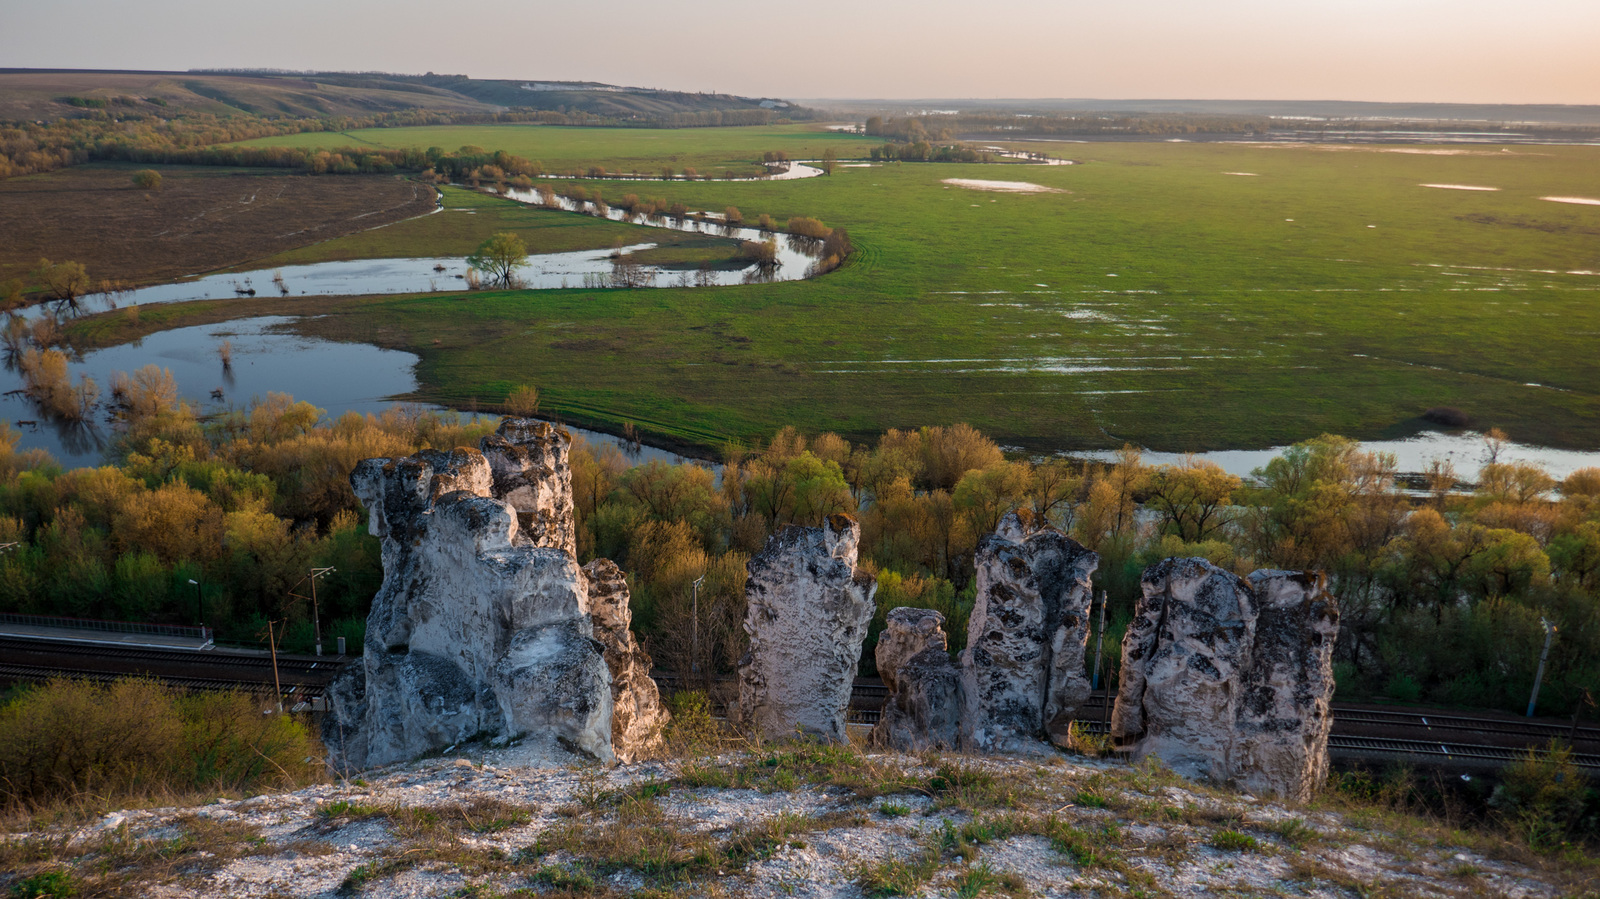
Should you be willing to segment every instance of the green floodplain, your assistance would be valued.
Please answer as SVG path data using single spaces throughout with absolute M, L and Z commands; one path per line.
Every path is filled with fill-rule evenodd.
M 1449 405 L 1519 441 L 1569 448 L 1600 448 L 1600 205 L 1553 202 L 1542 197 L 1600 199 L 1600 147 L 1280 144 L 1144 142 L 1016 144 L 1078 162 L 1071 166 L 917 163 L 854 166 L 877 140 L 797 127 L 680 130 L 460 126 L 269 137 L 258 144 L 484 147 L 538 160 L 553 171 L 592 164 L 637 171 L 753 165 L 767 149 L 809 159 L 831 146 L 843 162 L 830 177 L 774 182 L 552 181 L 559 191 L 578 183 L 614 201 L 629 192 L 716 212 L 736 205 L 746 218 L 808 216 L 848 229 L 857 251 L 843 268 L 812 280 L 715 288 L 507 291 L 292 301 L 323 314 L 300 321 L 306 333 L 412 351 L 420 357 L 418 399 L 462 407 L 500 402 L 516 384 L 537 385 L 546 411 L 613 431 L 630 422 L 658 438 L 709 447 L 758 439 L 785 425 L 865 439 L 887 428 L 968 422 L 1006 445 L 1041 451 L 1138 445 L 1176 451 L 1279 445 L 1330 432 L 1369 440 L 1419 431 L 1425 409 Z M 668 231 L 603 222 L 453 190 L 446 205 L 472 206 L 299 250 L 275 261 L 461 253 L 501 224 L 523 233 L 534 252 L 676 240 Z M 274 308 L 268 300 L 146 309 L 136 326 L 114 318 L 85 326 L 92 341 Z M 1032 183 L 1040 193 L 995 192 L 946 183 L 949 178 Z M 704 245 L 689 260 L 724 252 Z

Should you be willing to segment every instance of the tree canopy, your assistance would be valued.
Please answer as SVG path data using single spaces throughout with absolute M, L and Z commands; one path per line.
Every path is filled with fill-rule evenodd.
M 511 232 L 498 232 L 482 243 L 474 253 L 465 258 L 470 268 L 481 273 L 492 283 L 512 284 L 516 269 L 526 265 L 527 249 L 520 237 Z

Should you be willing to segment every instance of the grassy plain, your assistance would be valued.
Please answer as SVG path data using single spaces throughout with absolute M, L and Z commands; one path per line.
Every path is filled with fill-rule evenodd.
M 554 253 L 648 243 L 658 246 L 632 255 L 635 261 L 657 265 L 696 265 L 703 260 L 719 266 L 728 264 L 737 249 L 738 241 L 628 224 L 533 207 L 465 188 L 444 186 L 443 212 L 291 250 L 252 264 L 252 268 L 371 258 L 462 256 L 472 252 L 495 232 L 508 231 L 518 234 L 531 253 Z
M 1600 447 L 1600 274 L 1600 252 L 1600 207 L 1543 202 L 1540 196 L 1600 196 L 1600 149 L 1585 147 L 1353 147 L 1166 143 L 1044 144 L 1084 164 L 1066 167 L 912 164 L 840 169 L 831 177 L 789 182 L 660 184 L 651 190 L 693 208 L 810 216 L 848 227 L 859 251 L 844 269 L 813 281 L 721 288 L 432 295 L 328 302 L 299 327 L 309 332 L 410 350 L 421 356 L 419 398 L 451 404 L 498 401 L 516 383 L 538 384 L 546 410 L 613 429 L 628 420 L 665 437 L 706 444 L 759 437 L 784 424 L 863 437 L 891 427 L 968 421 L 1007 444 L 1041 450 L 1114 446 L 1128 441 L 1171 451 L 1274 445 L 1332 431 L 1366 439 L 1408 433 L 1429 406 L 1453 405 L 1523 441 L 1569 447 Z M 644 132 L 540 128 L 447 137 L 427 128 L 424 143 L 477 143 L 551 161 L 617 142 L 591 158 L 630 159 L 654 139 L 670 154 L 715 153 L 718 131 Z M 944 178 L 1027 180 L 1060 192 L 1005 195 L 950 187 Z M 1499 187 L 1493 192 L 1426 188 L 1427 182 Z M 734 132 L 751 147 L 773 145 L 753 128 Z M 397 130 L 382 133 L 391 146 L 410 139 Z
M 676 129 L 632 128 L 589 128 L 520 124 L 372 129 L 277 136 L 241 142 L 246 146 L 279 146 L 332 149 L 349 146 L 392 148 L 437 146 L 449 152 L 470 144 L 494 151 L 500 150 L 542 163 L 553 172 L 602 164 L 606 169 L 655 173 L 668 164 L 680 172 L 686 167 L 696 168 L 701 175 L 720 175 L 725 167 L 746 170 L 767 151 L 785 150 L 793 158 L 819 158 L 831 146 L 840 157 L 867 157 L 869 147 L 881 145 L 880 139 L 824 130 L 818 125 Z

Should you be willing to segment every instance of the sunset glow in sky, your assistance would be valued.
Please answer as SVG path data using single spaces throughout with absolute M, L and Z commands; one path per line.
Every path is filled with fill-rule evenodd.
M 1093 0 L 988 0 L 814 0 L 797 4 L 694 0 L 587 0 L 480 0 L 451 4 L 413 0 L 275 0 L 266 4 L 188 0 L 0 0 L 0 67 L 174 69 L 230 67 L 459 73 L 484 78 L 591 80 L 639 86 L 791 97 L 957 98 L 1024 97 L 1299 99 L 1600 104 L 1600 0 Z

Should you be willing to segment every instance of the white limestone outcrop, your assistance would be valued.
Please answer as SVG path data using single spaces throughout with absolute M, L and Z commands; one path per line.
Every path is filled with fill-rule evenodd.
M 1142 580 L 1142 595 L 1124 640 L 1121 684 L 1111 722 L 1111 735 L 1137 759 L 1154 755 L 1182 775 L 1300 799 L 1307 798 L 1325 776 L 1333 681 L 1330 661 L 1339 613 L 1320 573 L 1257 571 L 1246 581 L 1199 558 L 1168 559 L 1147 569 Z
M 962 749 L 976 752 L 1031 753 L 1043 751 L 1047 727 L 1068 721 L 1091 692 L 1084 659 L 1089 632 L 1089 611 L 1092 601 L 1091 578 L 1099 563 L 1099 556 L 1053 528 L 1035 524 L 1029 515 L 1007 514 L 995 533 L 981 541 L 976 555 L 977 595 L 968 626 L 968 644 L 961 657 L 962 714 L 960 728 Z
M 1259 604 L 1253 649 L 1236 720 L 1236 743 L 1231 781 L 1238 788 L 1257 793 L 1272 793 L 1298 801 L 1307 801 L 1328 776 L 1328 739 L 1332 724 L 1331 701 L 1335 687 L 1331 658 L 1339 629 L 1338 603 L 1326 589 L 1326 576 L 1319 572 L 1260 570 L 1247 578 Z
M 371 532 L 381 538 L 385 577 L 370 612 L 362 659 L 348 667 L 331 688 L 324 736 L 335 768 L 354 770 L 406 760 L 477 737 L 526 738 L 555 742 L 604 760 L 613 759 L 611 676 L 589 615 L 588 582 L 571 552 L 573 540 L 566 432 L 542 422 L 508 420 L 476 450 L 426 451 L 401 459 L 365 459 L 350 475 L 356 495 L 369 511 Z
M 846 712 L 866 632 L 874 612 L 875 579 L 855 566 L 861 526 L 851 516 L 830 515 L 820 528 L 791 527 L 769 538 L 763 551 L 749 561 L 746 591 L 747 609 L 744 627 L 749 637 L 749 650 L 739 662 L 740 694 L 737 706 L 729 710 L 736 722 L 768 738 L 781 739 L 799 735 L 846 743 Z
M 933 610 L 899 607 L 888 612 L 887 625 L 875 649 L 876 666 L 888 692 L 881 716 L 870 737 L 874 745 L 905 751 L 957 748 L 959 739 L 960 673 L 949 657 L 942 613 Z
M 631 632 L 630 594 L 625 575 L 613 561 L 598 558 L 582 568 L 588 584 L 589 606 L 595 637 L 604 647 L 604 657 L 611 674 L 612 712 L 612 748 L 620 762 L 628 763 L 659 755 L 664 747 L 663 729 L 671 717 L 661 703 L 657 683 L 649 676 L 653 661 Z

